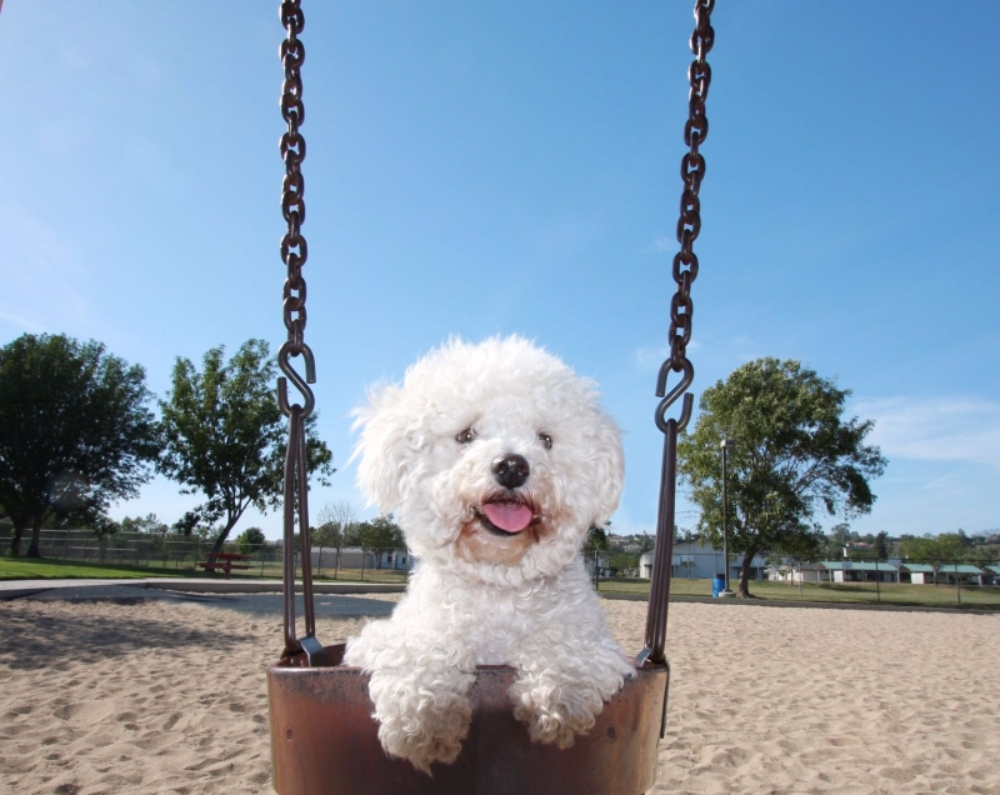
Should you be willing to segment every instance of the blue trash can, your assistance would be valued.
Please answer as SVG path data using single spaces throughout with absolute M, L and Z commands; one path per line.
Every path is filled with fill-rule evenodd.
M 717 599 L 725 589 L 725 574 L 716 574 L 712 582 L 712 596 Z

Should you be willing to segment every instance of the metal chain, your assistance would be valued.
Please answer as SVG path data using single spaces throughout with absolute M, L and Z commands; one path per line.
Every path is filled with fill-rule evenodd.
M 686 359 L 686 348 L 691 338 L 693 310 L 690 289 L 698 274 L 699 261 L 692 248 L 701 228 L 699 190 L 705 174 L 706 162 L 699 150 L 707 136 L 709 127 L 705 107 L 711 81 L 711 68 L 705 59 L 714 42 L 714 31 L 710 23 L 710 16 L 714 6 L 714 0 L 699 0 L 694 7 L 696 26 L 690 40 L 690 46 L 696 57 L 689 67 L 689 116 L 684 128 L 684 141 L 690 150 L 682 158 L 680 171 L 684 186 L 680 202 L 680 215 L 675 232 L 681 249 L 673 260 L 672 274 L 678 288 L 671 301 L 670 352 L 670 369 L 675 372 L 684 371 Z
M 281 203 L 283 216 L 287 224 L 287 231 L 280 243 L 281 257 L 288 269 L 283 295 L 284 323 L 288 331 L 289 353 L 295 357 L 303 352 L 306 321 L 306 283 L 300 272 L 308 257 L 307 243 L 301 232 L 301 227 L 305 220 L 304 183 L 301 165 L 306 155 L 305 139 L 299 131 L 299 126 L 304 123 L 304 106 L 302 98 L 302 81 L 300 71 L 305 58 L 305 47 L 298 37 L 304 26 L 304 16 L 297 0 L 286 0 L 280 6 L 280 19 L 287 32 L 287 37 L 281 44 L 279 53 L 285 73 L 280 104 L 282 115 L 289 128 L 280 140 L 280 152 L 286 168 L 286 175 L 283 181 Z
M 315 364 L 312 352 L 304 340 L 306 321 L 306 284 L 301 271 L 308 258 L 307 242 L 300 229 L 305 220 L 304 183 L 301 166 L 306 154 L 305 140 L 298 128 L 304 122 L 301 70 L 305 57 L 305 47 L 298 37 L 304 27 L 304 15 L 297 0 L 286 0 L 280 4 L 279 15 L 287 34 L 278 51 L 285 71 L 280 104 L 282 115 L 288 126 L 279 147 L 286 169 L 282 187 L 281 209 L 288 228 L 280 243 L 281 257 L 288 269 L 283 291 L 283 320 L 289 336 L 278 352 L 278 365 L 285 377 L 278 378 L 278 402 L 282 412 L 290 419 L 284 476 L 284 561 L 285 659 L 294 664 L 308 666 L 323 649 L 315 637 L 315 624 L 307 495 L 308 491 L 307 449 L 305 424 L 315 405 L 314 395 L 308 385 L 315 382 Z M 298 639 L 295 627 L 295 561 L 294 538 L 296 512 L 300 531 L 304 606 L 306 635 Z M 286 378 L 292 381 L 304 399 L 304 404 L 289 404 Z M 305 379 L 291 367 L 290 358 L 303 356 L 306 367 Z
M 671 300 L 669 341 L 671 355 L 663 362 L 658 376 L 656 395 L 662 398 L 655 414 L 656 425 L 665 434 L 653 577 L 651 586 L 644 648 L 636 659 L 642 663 L 666 664 L 665 645 L 675 518 L 677 437 L 690 420 L 694 396 L 686 391 L 693 381 L 694 369 L 686 354 L 686 348 L 691 339 L 693 308 L 690 289 L 698 274 L 699 263 L 692 247 L 701 230 L 699 191 L 705 174 L 705 160 L 699 150 L 709 131 L 705 105 L 711 80 L 711 69 L 705 59 L 714 44 L 714 31 L 709 21 L 715 0 L 696 0 L 694 7 L 695 28 L 689 44 L 696 57 L 689 68 L 689 116 L 684 128 L 684 142 L 690 148 L 681 160 L 681 175 L 684 185 L 681 197 L 677 234 L 680 250 L 673 260 L 672 275 L 678 287 Z M 677 419 L 665 419 L 666 409 L 683 396 L 681 416 Z M 684 373 L 681 380 L 667 395 L 666 388 L 669 372 Z M 666 702 L 665 698 L 661 738 L 665 729 Z

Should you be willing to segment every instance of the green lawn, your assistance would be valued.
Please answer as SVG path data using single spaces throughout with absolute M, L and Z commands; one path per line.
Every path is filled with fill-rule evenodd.
M 878 594 L 874 583 L 806 583 L 801 587 L 781 583 L 761 581 L 750 583 L 752 598 L 770 601 L 812 603 L 877 604 L 936 607 L 960 607 L 970 609 L 1000 610 L 1000 587 L 962 587 L 959 604 L 954 586 L 937 585 L 881 584 Z M 0 580 L 39 579 L 128 579 L 154 577 L 193 577 L 224 578 L 222 572 L 206 572 L 202 569 L 165 567 L 154 562 L 149 568 L 118 564 L 94 564 L 48 560 L 30 560 L 0 556 Z M 404 583 L 406 578 L 400 571 L 344 569 L 337 571 L 324 567 L 313 575 L 317 581 L 328 581 Z M 600 581 L 599 592 L 604 595 L 648 599 L 650 584 L 648 580 L 612 579 Z M 707 579 L 673 578 L 670 593 L 674 597 L 710 597 L 712 581 Z M 232 571 L 232 579 L 283 578 L 281 563 L 265 563 L 262 568 L 258 563 L 248 571 Z
M 875 583 L 804 583 L 800 591 L 799 586 L 775 582 L 760 581 L 749 583 L 752 597 L 763 600 L 807 603 L 812 602 L 826 602 L 941 607 L 956 607 L 1000 610 L 1000 586 L 963 586 L 960 593 L 961 605 L 953 585 L 921 585 L 882 583 L 877 592 Z M 599 591 L 605 594 L 648 596 L 650 581 L 621 579 L 601 581 Z M 710 597 L 712 581 L 708 579 L 697 580 L 674 577 L 671 582 L 671 595 L 677 597 L 693 596 Z
M 0 580 L 25 579 L 58 579 L 62 578 L 107 579 L 140 579 L 152 576 L 189 576 L 193 572 L 177 571 L 157 571 L 153 572 L 146 568 L 121 565 L 108 565 L 42 560 L 30 560 L 0 556 Z
M 207 572 L 200 568 L 191 567 L 190 562 L 181 564 L 184 568 L 175 568 L 173 563 L 163 564 L 154 560 L 149 567 L 139 567 L 123 564 L 104 564 L 49 560 L 33 560 L 0 556 L 0 580 L 39 579 L 132 579 L 168 577 L 192 577 L 222 579 L 225 575 L 220 572 Z M 338 572 L 328 567 L 324 567 L 313 575 L 315 580 L 322 581 L 338 580 L 352 582 L 405 583 L 407 577 L 401 572 L 378 570 L 343 569 Z M 283 568 L 280 563 L 255 564 L 248 570 L 238 570 L 231 573 L 231 579 L 283 579 Z M 302 577 L 299 569 L 297 576 Z

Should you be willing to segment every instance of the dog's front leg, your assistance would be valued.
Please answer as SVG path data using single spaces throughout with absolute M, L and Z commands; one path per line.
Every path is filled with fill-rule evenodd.
M 379 724 L 379 737 L 384 749 L 391 755 L 407 759 L 417 768 L 428 773 L 433 762 L 452 763 L 461 751 L 461 743 L 467 734 L 472 712 L 469 694 L 474 678 L 475 662 L 470 650 L 463 648 L 461 639 L 423 627 L 419 633 L 412 631 L 412 625 L 395 617 L 389 621 L 379 621 L 368 624 L 359 636 L 349 641 L 345 662 L 360 666 L 370 674 L 369 693 L 375 708 L 374 715 Z
M 621 689 L 625 678 L 634 676 L 634 668 L 617 646 L 610 640 L 596 644 L 570 643 L 567 638 L 561 643 L 552 643 L 550 637 L 547 643 L 523 649 L 518 661 L 519 676 L 509 693 L 514 705 L 514 716 L 527 723 L 531 739 L 536 742 L 553 743 L 562 748 L 571 747 L 577 734 L 585 734 L 592 728 L 606 701 Z
M 391 755 L 407 759 L 418 769 L 430 775 L 430 765 L 435 762 L 452 763 L 461 751 L 461 742 L 467 735 L 472 713 L 472 704 L 468 694 L 475 675 L 453 666 L 439 666 L 422 661 L 411 667 L 380 668 L 373 671 L 370 678 L 370 694 L 375 707 L 374 716 L 380 725 L 378 735 L 384 749 Z

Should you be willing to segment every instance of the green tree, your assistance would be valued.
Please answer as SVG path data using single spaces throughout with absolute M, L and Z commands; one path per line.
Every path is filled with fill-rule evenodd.
M 402 548 L 406 546 L 404 537 L 401 528 L 394 522 L 391 513 L 390 515 L 377 517 L 371 520 L 355 524 L 349 531 L 348 536 L 349 543 L 375 550 Z
M 622 575 L 630 571 L 637 571 L 639 567 L 640 554 L 618 553 L 611 556 L 609 562 L 609 566 L 617 575 Z
M 878 448 L 863 443 L 875 423 L 841 416 L 849 393 L 796 362 L 765 358 L 745 364 L 704 392 L 695 429 L 678 442 L 678 468 L 701 512 L 699 529 L 717 549 L 722 546 L 722 504 L 720 439 L 736 439 L 736 446 L 728 452 L 728 502 L 730 549 L 743 555 L 738 595 L 749 597 L 748 581 L 751 562 L 756 554 L 799 544 L 801 538 L 813 532 L 809 521 L 820 508 L 832 515 L 852 516 L 869 512 L 876 498 L 867 481 L 882 474 L 886 463 Z
M 150 535 L 162 535 L 167 533 L 169 529 L 168 525 L 158 519 L 155 513 L 151 513 L 144 517 L 126 517 L 119 523 L 119 527 L 122 532 L 129 533 L 136 533 Z
M 782 534 L 765 550 L 773 556 L 793 559 L 799 561 L 817 561 L 822 557 L 825 547 L 825 537 L 817 530 L 810 531 L 803 528 L 802 532 Z
M 235 355 L 226 363 L 222 346 L 209 350 L 204 356 L 200 373 L 188 359 L 178 358 L 173 371 L 172 388 L 161 405 L 164 443 L 164 453 L 160 460 L 160 471 L 183 485 L 182 493 L 203 493 L 207 500 L 180 520 L 178 528 L 188 533 L 197 527 L 222 521 L 212 549 L 218 552 L 245 510 L 252 505 L 263 512 L 281 505 L 285 448 L 285 427 L 273 390 L 276 366 L 266 342 L 252 339 L 243 344 Z M 315 435 L 315 413 L 306 420 L 308 471 L 319 475 L 319 482 L 328 486 L 327 476 L 333 473 L 331 451 Z
M 609 549 L 609 542 L 608 533 L 605 529 L 595 526 L 591 526 L 588 531 L 588 535 L 584 544 L 583 551 L 585 555 L 592 555 L 596 552 L 607 552 Z
M 236 539 L 236 544 L 239 551 L 242 554 L 248 555 L 261 550 L 266 543 L 266 538 L 262 530 L 257 527 L 249 527 L 242 532 Z
M 887 542 L 887 533 L 883 531 L 875 535 L 872 552 L 875 558 L 879 561 L 884 561 L 888 560 L 889 554 Z
M 328 503 L 318 512 L 319 527 L 314 529 L 311 538 L 313 546 L 319 547 L 321 546 L 341 548 L 345 542 L 345 538 L 353 532 L 351 528 L 356 524 L 356 514 L 350 503 L 346 501 L 340 501 L 333 503 Z
M 943 533 L 936 536 L 927 534 L 922 537 L 911 537 L 904 539 L 901 543 L 901 550 L 903 557 L 911 562 L 925 563 L 933 567 L 936 582 L 936 575 L 943 565 L 976 559 L 972 550 L 966 543 L 967 537 L 960 533 Z
M 32 533 L 27 555 L 38 558 L 41 527 L 51 521 L 104 525 L 102 518 L 111 502 L 136 496 L 140 485 L 148 480 L 158 449 L 155 419 L 147 405 L 150 400 L 143 369 L 107 353 L 103 345 L 95 341 L 81 343 L 64 335 L 24 335 L 0 349 L 0 500 L 14 525 L 11 552 L 18 555 L 24 534 Z

